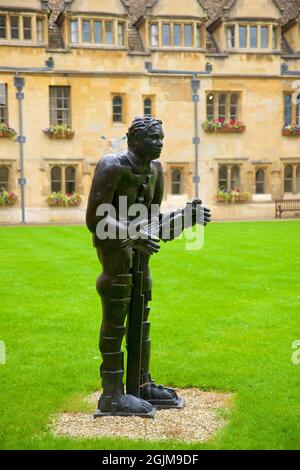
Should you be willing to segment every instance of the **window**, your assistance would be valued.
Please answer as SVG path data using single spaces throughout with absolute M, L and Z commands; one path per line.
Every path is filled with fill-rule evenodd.
M 226 121 L 226 112 L 227 98 L 226 94 L 220 94 L 218 100 L 218 119 L 222 121 Z
M 23 17 L 23 36 L 24 40 L 31 40 L 32 38 L 32 18 L 30 17 Z
M 158 28 L 158 24 L 151 24 L 150 29 L 150 33 L 151 37 L 150 38 L 150 42 L 152 47 L 158 47 L 159 43 Z
M 172 177 L 171 175 L 172 181 L 171 180 L 172 186 L 172 191 L 171 191 L 173 195 L 180 195 L 181 193 L 181 171 L 177 169 L 172 171 Z
M 269 40 L 268 38 L 269 34 L 269 27 L 267 26 L 262 26 L 260 29 L 260 47 L 263 48 L 268 48 Z
M 114 43 L 113 30 L 113 22 L 111 21 L 106 21 L 105 24 L 105 42 L 107 45 L 111 45 Z
M 292 123 L 292 95 L 286 94 L 284 97 L 284 125 L 286 126 Z
M 300 164 L 298 163 L 292 163 L 294 164 L 289 164 L 284 167 L 284 192 L 287 193 L 300 193 Z
M 230 120 L 237 120 L 238 118 L 238 95 L 236 94 L 232 94 L 230 97 Z
M 284 192 L 293 192 L 293 169 L 292 165 L 288 165 L 285 167 L 284 174 Z
M 296 111 L 296 125 L 299 126 L 300 126 L 300 95 L 297 96 Z
M 239 188 L 240 186 L 240 170 L 239 166 L 236 165 L 231 168 L 231 190 L 234 190 Z
M 297 165 L 296 170 L 296 193 L 300 193 L 300 165 Z
M 120 46 L 124 46 L 125 44 L 125 26 L 123 22 L 119 22 L 118 25 L 118 45 Z
M 213 120 L 214 118 L 214 95 L 212 94 L 208 94 L 207 97 L 207 120 Z
M 197 48 L 201 48 L 201 42 L 202 44 L 201 37 L 201 25 L 199 24 L 197 24 L 196 29 L 196 46 Z
M 179 24 L 174 24 L 173 29 L 173 45 L 176 47 L 180 47 L 181 45 L 182 40 L 181 39 L 181 25 Z
M 51 192 L 65 192 L 65 194 L 71 194 L 76 192 L 76 168 L 72 166 L 63 167 L 59 166 L 53 166 L 51 169 Z
M 5 84 L 0 83 L 0 123 L 7 123 L 8 121 L 8 114 L 7 95 L 7 85 Z
M 163 24 L 162 27 L 162 42 L 163 46 L 170 46 L 171 44 L 171 43 L 170 24 Z
M 82 41 L 87 43 L 91 43 L 91 22 L 88 20 L 83 20 L 82 23 Z
M 61 167 L 56 166 L 51 169 L 51 191 L 54 192 L 61 192 L 62 190 L 62 171 Z
M 256 194 L 264 194 L 265 192 L 265 173 L 263 169 L 259 169 L 257 170 L 256 171 Z
M 66 194 L 71 194 L 75 192 L 76 190 L 76 171 L 74 167 L 67 167 L 65 170 L 65 190 Z
M 279 49 L 278 48 L 278 28 L 277 26 L 273 26 L 272 31 L 272 46 L 273 50 Z
M 227 49 L 231 49 L 235 47 L 235 26 L 230 26 L 226 28 L 226 35 Z
M 219 119 L 223 122 L 227 122 L 231 120 L 238 120 L 240 112 L 240 96 L 237 92 L 233 93 L 226 93 L 208 93 L 206 99 L 206 104 L 207 120 Z
M 184 24 L 184 46 L 187 47 L 192 47 L 193 43 L 193 39 L 192 26 L 191 24 Z
M 11 39 L 19 39 L 19 17 L 17 16 L 11 16 L 10 19 L 10 29 Z
M 78 20 L 71 20 L 70 23 L 70 42 L 73 44 L 77 44 L 79 41 L 78 24 Z
M 244 26 L 240 25 L 239 28 L 239 47 L 242 48 L 247 48 L 247 26 Z
M 257 48 L 257 26 L 251 26 L 250 29 L 250 47 L 253 48 Z
M 7 191 L 9 190 L 9 169 L 6 167 L 0 167 L 0 190 L 3 189 Z
M 43 43 L 44 41 L 44 19 L 42 18 L 37 18 L 36 22 L 37 38 L 37 42 L 39 43 Z
M 227 172 L 227 166 L 223 165 L 219 167 L 219 189 L 222 190 L 227 190 L 228 185 Z
M 64 124 L 71 125 L 70 99 L 70 87 L 66 86 L 50 86 L 50 125 Z
M 237 165 L 220 165 L 219 168 L 218 181 L 218 185 L 220 190 L 225 190 L 229 191 L 240 188 L 240 167 Z
M 94 26 L 94 43 L 100 44 L 103 43 L 103 39 L 102 22 L 100 21 L 94 21 L 93 28 Z
M 6 39 L 6 17 L 4 16 L 0 16 L 0 39 Z
M 149 98 L 145 98 L 144 101 L 144 116 L 151 116 L 152 114 L 152 100 Z
M 113 99 L 113 122 L 123 122 L 123 101 L 121 96 L 115 96 Z

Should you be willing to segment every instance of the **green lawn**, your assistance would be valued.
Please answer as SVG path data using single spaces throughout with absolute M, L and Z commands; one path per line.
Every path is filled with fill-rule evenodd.
M 55 439 L 46 431 L 50 416 L 60 411 L 76 409 L 78 398 L 89 394 L 99 388 L 98 369 L 99 364 L 98 331 L 101 316 L 100 303 L 95 290 L 95 280 L 100 268 L 85 227 L 0 227 L 1 284 L 0 340 L 5 341 L 7 348 L 7 364 L 0 367 L 0 449 L 17 449 L 185 449 L 300 449 L 300 367 L 291 363 L 292 343 L 300 337 L 300 221 L 283 221 L 278 222 L 234 223 L 213 224 L 207 227 L 205 245 L 203 251 L 185 252 L 183 240 L 162 245 L 161 253 L 152 259 L 154 286 L 152 308 L 152 374 L 158 382 L 181 387 L 196 386 L 204 390 L 236 391 L 227 426 L 208 444 L 184 445 L 173 442 L 151 443 L 140 441 Z

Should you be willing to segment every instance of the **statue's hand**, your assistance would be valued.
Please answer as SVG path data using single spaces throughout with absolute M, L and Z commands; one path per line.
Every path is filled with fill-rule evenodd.
M 160 247 L 159 243 L 160 239 L 152 235 L 150 239 L 148 235 L 148 234 L 142 230 L 140 230 L 141 239 L 140 237 L 135 240 L 134 247 L 143 253 L 149 255 L 151 255 L 155 253 L 159 253 Z
M 199 224 L 202 225 L 206 226 L 210 221 L 211 223 L 211 214 L 210 209 L 207 208 L 202 206 L 202 201 L 199 199 L 194 199 L 191 204 L 190 202 L 188 207 L 192 207 L 192 217 L 193 225 Z

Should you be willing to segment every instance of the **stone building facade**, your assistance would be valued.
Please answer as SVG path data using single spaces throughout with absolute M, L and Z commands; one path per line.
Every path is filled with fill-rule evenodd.
M 274 218 L 274 199 L 300 197 L 300 0 L 194 0 L 59 0 L 0 0 L 0 121 L 19 132 L 19 111 L 14 80 L 17 75 L 24 77 L 23 114 L 25 198 L 26 218 L 27 222 L 79 222 L 84 220 L 85 207 L 96 163 L 104 154 L 124 149 L 126 130 L 135 115 L 151 114 L 163 120 L 166 138 L 162 158 L 165 175 L 165 208 L 181 206 L 194 195 L 194 104 L 192 100 L 191 79 L 194 73 L 200 81 L 199 100 L 199 168 L 201 197 L 212 209 L 216 219 Z M 0 206 L 0 222 L 20 222 L 20 144 L 17 138 L 8 138 L 0 126 L 0 187 L 18 195 L 16 205 Z M 82 196 L 81 205 L 68 207 L 49 205 L 49 197 L 53 192 L 78 193 Z M 246 202 L 224 203 L 217 195 L 220 188 L 229 192 L 238 189 L 252 194 Z M 53 57 L 54 67 L 44 66 L 49 57 Z M 56 125 L 56 138 L 47 130 Z

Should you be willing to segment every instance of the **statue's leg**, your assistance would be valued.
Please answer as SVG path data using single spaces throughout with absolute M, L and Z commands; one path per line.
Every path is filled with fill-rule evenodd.
M 149 267 L 149 257 L 145 255 L 142 257 L 143 277 L 144 311 L 142 337 L 141 373 L 140 378 L 141 387 L 140 396 L 154 405 L 159 408 L 171 408 L 169 407 L 181 408 L 184 404 L 183 400 L 179 398 L 174 390 L 160 385 L 156 385 L 154 381 L 151 379 L 150 370 L 150 356 L 151 350 L 150 327 L 149 315 L 150 311 L 149 302 L 152 298 L 152 279 Z
M 130 273 L 130 266 L 132 259 L 132 254 L 130 249 L 108 251 L 98 248 L 98 255 L 103 267 L 103 272 L 97 280 L 97 290 L 101 298 L 102 304 L 102 322 L 100 332 L 100 339 L 99 343 L 102 360 L 100 371 L 102 382 L 103 392 L 99 400 L 98 409 L 95 416 L 101 416 L 104 414 L 127 415 L 148 415 L 152 413 L 153 407 L 148 403 L 142 399 L 137 398 L 131 395 L 124 395 L 123 376 L 124 370 L 123 357 L 123 353 L 121 349 L 122 341 L 125 331 L 124 323 L 129 310 L 132 287 L 132 276 Z

